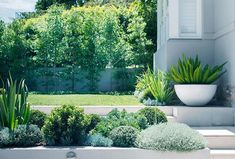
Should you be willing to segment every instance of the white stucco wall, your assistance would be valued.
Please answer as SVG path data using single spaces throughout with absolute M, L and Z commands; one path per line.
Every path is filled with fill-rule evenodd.
M 181 58 L 183 53 L 187 56 L 190 57 L 195 57 L 197 54 L 201 60 L 204 64 L 209 64 L 213 65 L 214 63 L 213 52 L 214 54 L 214 42 L 211 40 L 169 40 L 167 49 L 168 53 L 167 63 L 168 65 L 168 69 L 170 68 L 172 64 L 176 64 L 180 56 Z
M 215 32 L 217 32 L 231 24 L 235 19 L 235 0 L 214 0 L 214 16 L 215 20 L 214 22 Z
M 159 70 L 166 71 L 167 69 L 167 49 L 166 44 L 162 46 L 157 52 L 157 53 L 154 54 L 154 70 L 161 69 Z
M 217 37 L 215 36 L 215 63 L 218 64 L 228 61 L 228 63 L 226 67 L 228 72 L 227 73 L 224 77 L 224 84 L 228 85 L 235 86 L 235 34 L 235 0 L 222 0 L 224 1 L 218 0 L 214 0 L 214 4 L 215 8 L 214 15 L 215 20 L 214 21 L 215 31 L 215 35 L 218 35 Z
M 235 31 L 233 31 L 219 38 L 215 41 L 215 60 L 216 64 L 220 64 L 226 61 L 228 61 L 227 66 L 226 64 L 227 72 L 224 76 L 223 80 L 225 85 L 228 85 L 235 86 Z
M 214 32 L 214 9 L 213 4 L 214 6 L 214 0 L 203 0 L 203 4 L 202 2 L 203 8 L 202 12 L 203 17 L 202 20 L 203 36 L 204 39 L 211 38 L 213 36 Z

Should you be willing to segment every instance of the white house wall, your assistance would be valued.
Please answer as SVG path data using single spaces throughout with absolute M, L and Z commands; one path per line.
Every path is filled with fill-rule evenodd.
M 157 52 L 157 53 L 154 54 L 154 70 L 157 70 L 158 69 L 166 71 L 167 69 L 167 51 L 166 44 L 161 47 L 160 48 Z
M 203 15 L 202 21 L 203 35 L 203 39 L 211 39 L 211 40 L 213 39 L 214 31 L 214 0 L 203 0 L 203 8 L 202 13 L 203 11 L 202 15 Z
M 216 64 L 220 64 L 228 60 L 228 64 L 226 65 L 227 71 L 223 78 L 223 88 L 225 97 L 234 107 L 235 105 L 235 0 L 214 0 L 215 10 L 214 14 L 215 20 L 214 24 L 215 28 L 215 62 Z
M 224 82 L 226 85 L 230 85 L 235 86 L 235 31 L 234 31 L 219 38 L 215 41 L 215 60 L 216 64 L 220 64 L 226 61 L 228 61 L 227 68 L 227 72 L 224 77 Z
M 173 14 L 175 13 L 178 7 L 177 4 L 175 9 L 174 5 L 176 1 L 172 1 L 172 3 L 169 3 L 169 14 L 173 16 L 174 17 L 169 17 L 169 28 L 167 28 L 172 30 L 169 33 L 169 37 L 166 43 L 158 49 L 157 53 L 154 56 L 154 68 L 156 69 L 160 69 L 165 71 L 169 69 L 171 65 L 176 63 L 177 61 L 182 55 L 184 53 L 188 56 L 194 56 L 197 54 L 202 58 L 204 63 L 214 64 L 214 42 L 213 38 L 214 30 L 214 9 L 213 4 L 214 0 L 202 0 L 202 37 L 200 38 L 181 38 L 176 36 L 177 32 L 176 30 L 178 30 L 174 23 L 175 23 L 178 13 Z M 172 28 L 176 27 L 175 28 L 177 29 L 170 29 Z
M 211 40 L 170 40 L 168 41 L 167 50 L 167 65 L 168 63 L 167 69 L 169 69 L 170 68 L 172 64 L 176 64 L 179 58 L 180 57 L 181 57 L 183 53 L 187 56 L 189 57 L 193 57 L 197 55 L 199 56 L 203 63 L 207 63 L 213 65 L 214 63 L 214 57 L 213 59 L 214 53 L 214 42 Z
M 214 22 L 215 32 L 217 32 L 223 29 L 229 25 L 234 22 L 235 18 L 235 0 L 214 0 L 214 16 L 215 20 Z
M 212 64 L 220 64 L 228 60 L 228 64 L 226 65 L 227 71 L 225 75 L 222 80 L 223 82 L 222 89 L 223 96 L 235 106 L 235 40 L 235 0 L 202 0 L 202 34 L 201 38 L 190 38 L 185 39 L 177 36 L 178 27 L 176 23 L 178 20 L 177 16 L 179 15 L 177 9 L 179 6 L 173 4 L 180 0 L 169 0 L 169 8 L 168 6 L 169 18 L 168 16 L 169 22 L 168 33 L 168 37 L 162 46 L 159 47 L 157 52 L 154 57 L 154 63 L 155 69 L 168 70 L 172 64 L 176 63 L 179 57 L 184 53 L 188 56 L 195 56 L 197 53 L 204 63 Z

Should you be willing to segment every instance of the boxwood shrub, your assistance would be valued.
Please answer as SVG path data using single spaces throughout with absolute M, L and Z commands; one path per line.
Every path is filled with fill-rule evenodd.
M 45 122 L 47 115 L 45 113 L 38 110 L 31 110 L 31 115 L 29 123 L 35 125 L 36 125 L 41 129 L 43 126 Z
M 98 123 L 101 122 L 101 117 L 99 115 L 95 114 L 89 114 L 91 115 L 87 115 L 88 123 L 88 125 L 86 127 L 86 133 L 88 133 L 95 128 Z
M 161 124 L 152 126 L 142 131 L 138 136 L 136 142 L 137 147 L 145 149 L 164 151 L 190 151 L 204 149 L 206 146 L 206 141 L 202 135 L 201 135 L 196 131 L 184 124 L 174 123 L 163 123 Z
M 110 138 L 112 139 L 113 143 L 114 146 L 121 147 L 133 147 L 135 146 L 135 142 L 138 134 L 139 132 L 136 128 L 129 126 L 122 126 L 118 127 L 114 129 L 110 132 Z
M 139 114 L 133 113 L 127 113 L 125 110 L 121 111 L 115 109 L 108 113 L 107 117 L 103 117 L 101 121 L 96 126 L 92 131 L 93 134 L 98 133 L 102 134 L 103 136 L 108 137 L 110 133 L 113 129 L 118 127 L 121 126 L 131 126 L 139 130 L 147 128 L 148 126 L 147 120 L 145 116 Z
M 83 109 L 70 105 L 64 105 L 62 106 L 54 109 L 49 116 L 48 116 L 42 129 L 44 133 L 45 138 L 47 145 L 81 145 L 84 139 L 86 128 L 88 121 L 84 113 Z
M 145 116 L 149 125 L 152 125 L 162 123 L 167 122 L 167 118 L 164 112 L 163 112 L 159 109 L 155 107 L 146 107 L 144 108 L 138 111 L 140 112 L 137 112 L 141 115 Z
M 41 131 L 40 130 L 37 125 L 19 125 L 13 133 L 12 140 L 12 145 L 18 147 L 24 147 L 35 146 L 43 141 L 43 135 Z

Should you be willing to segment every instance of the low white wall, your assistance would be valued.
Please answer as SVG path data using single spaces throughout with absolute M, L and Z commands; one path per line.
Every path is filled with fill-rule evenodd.
M 65 148 L 61 147 L 48 148 L 42 147 L 37 147 L 33 148 L 24 148 L 4 149 L 0 149 L 0 159 L 210 159 L 210 154 L 209 149 L 205 149 L 197 151 L 189 152 L 161 152 L 157 151 L 147 150 L 132 148 L 102 148 L 86 147 L 82 148 L 76 147 L 69 147 Z
M 206 107 L 197 107 L 177 106 L 160 106 L 156 107 L 158 108 L 164 112 L 167 116 L 169 122 L 175 122 L 184 123 L 190 126 L 234 126 L 235 124 L 235 108 L 231 107 L 208 106 Z M 104 116 L 108 114 L 112 109 L 116 108 L 120 110 L 124 109 L 128 112 L 135 112 L 147 106 L 81 106 L 86 114 L 98 114 L 102 116 Z M 33 109 L 37 109 L 44 112 L 48 114 L 48 113 L 52 112 L 50 111 L 55 108 L 55 106 L 32 106 Z
M 173 110 L 173 116 L 175 116 L 177 120 L 177 122 L 182 123 L 184 123 L 190 126 L 200 126 L 198 127 L 205 126 L 234 126 L 235 122 L 234 120 L 235 118 L 235 108 L 227 107 L 174 107 Z
M 106 115 L 111 111 L 116 108 L 119 110 L 123 110 L 124 108 L 127 112 L 131 113 L 132 112 L 136 112 L 141 109 L 147 106 L 81 106 L 79 107 L 83 108 L 85 113 L 88 114 L 98 114 L 102 116 Z M 32 106 L 32 109 L 36 109 L 44 112 L 48 114 L 57 106 Z M 166 115 L 171 116 L 173 115 L 173 110 L 171 106 L 159 106 L 158 108 L 163 111 Z

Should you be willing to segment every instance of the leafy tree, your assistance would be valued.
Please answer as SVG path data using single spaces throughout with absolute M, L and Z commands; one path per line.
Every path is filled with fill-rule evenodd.
M 156 51 L 157 41 L 157 11 L 156 13 L 157 7 L 157 1 L 155 0 L 140 0 L 139 8 L 139 12 L 142 17 L 143 17 L 146 24 L 146 26 L 144 30 L 146 32 L 147 36 L 147 38 L 151 40 L 153 43 L 153 45 L 147 49 L 153 53 Z M 138 6 L 138 2 L 136 5 Z
M 64 35 L 63 30 L 63 22 L 61 16 L 63 9 L 64 8 L 53 6 L 49 11 L 47 16 L 45 20 L 46 21 L 45 28 L 41 29 L 39 33 L 39 38 L 37 55 L 34 57 L 39 61 L 41 61 L 39 63 L 43 65 L 45 69 L 41 72 L 47 77 L 46 82 L 46 87 L 48 91 L 49 89 L 49 84 L 52 85 L 55 83 L 53 81 L 49 81 L 49 77 L 52 76 L 55 80 L 58 75 L 56 69 L 56 67 L 61 65 L 61 61 L 63 57 L 64 49 L 65 46 L 62 40 L 63 40 Z M 54 69 L 52 71 L 48 68 L 51 67 Z
M 109 11 L 105 8 L 101 7 L 93 7 L 91 8 L 79 8 L 72 10 L 68 12 L 64 15 L 66 23 L 66 34 L 65 38 L 68 45 L 67 51 L 68 63 L 72 64 L 72 66 L 78 66 L 87 72 L 86 79 L 90 80 L 89 81 L 88 86 L 91 90 L 95 90 L 98 82 L 100 72 L 109 64 L 119 61 L 121 61 L 116 58 L 125 59 L 126 54 L 130 51 L 130 47 L 126 39 L 123 29 L 120 25 L 119 20 L 119 11 L 113 7 L 109 7 Z
M 152 46 L 152 41 L 147 39 L 147 35 L 145 32 L 146 23 L 145 22 L 143 17 L 139 15 L 138 10 L 138 8 L 134 6 L 129 9 L 130 12 L 131 10 L 131 14 L 129 18 L 129 24 L 127 29 L 128 39 L 130 44 L 131 44 L 133 52 L 134 52 L 133 57 L 133 65 L 137 65 L 141 66 L 141 65 L 145 67 L 146 69 L 149 64 L 150 64 L 152 60 L 152 56 L 151 56 L 153 52 L 152 52 L 147 48 Z
M 5 27 L 4 21 L 0 20 L 0 39 L 3 34 Z
M 82 6 L 83 5 L 85 1 L 83 0 L 39 0 L 36 2 L 36 6 L 35 7 L 37 11 L 46 10 L 51 6 L 53 5 L 57 5 L 61 4 L 66 6 L 68 8 L 72 8 L 70 7 L 78 5 Z
M 9 26 L 5 27 L 1 26 L 0 41 L 1 42 L 0 49 L 0 62 L 1 60 L 0 74 L 2 77 L 6 77 L 10 70 L 13 76 L 17 76 L 19 78 L 25 77 L 27 70 L 29 58 L 28 52 L 29 53 L 28 47 L 25 41 L 25 36 L 24 32 L 22 28 L 22 25 L 24 25 L 24 21 L 18 20 L 14 20 Z
M 4 66 L 0 68 L 1 72 L 6 72 L 10 69 L 22 76 L 23 75 L 33 76 L 42 75 L 47 78 L 45 85 L 47 90 L 50 90 L 50 85 L 57 87 L 53 83 L 55 79 L 63 77 L 67 80 L 71 80 L 70 90 L 75 90 L 76 82 L 82 78 L 76 78 L 82 71 L 87 73 L 81 76 L 88 80 L 88 88 L 92 91 L 96 90 L 99 79 L 100 72 L 107 67 L 122 68 L 120 75 L 115 76 L 121 78 L 126 77 L 129 79 L 128 71 L 124 69 L 135 66 L 140 67 L 145 67 L 152 62 L 153 45 L 151 40 L 146 32 L 146 28 L 148 25 L 140 12 L 140 2 L 131 3 L 123 1 L 128 3 L 128 7 L 115 7 L 111 5 L 78 7 L 67 10 L 60 6 L 52 6 L 43 14 L 29 15 L 13 21 L 9 26 L 0 25 L 0 41 L 2 45 L 0 47 L 0 57 Z M 35 68 L 39 74 L 29 73 L 28 68 Z M 58 71 L 59 67 L 67 68 L 59 73 Z

